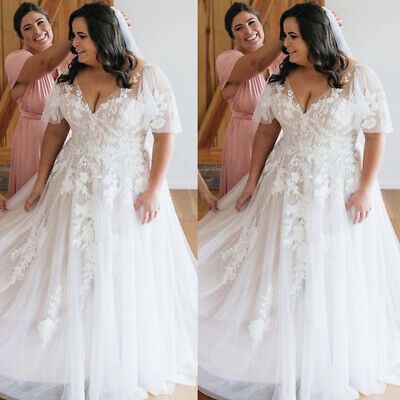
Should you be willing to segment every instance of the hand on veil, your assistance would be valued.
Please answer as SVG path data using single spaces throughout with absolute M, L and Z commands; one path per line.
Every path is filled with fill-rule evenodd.
M 341 28 L 342 26 L 343 28 L 343 21 L 342 17 L 338 15 L 333 11 L 331 10 L 336 19 L 336 20 Z
M 131 18 L 123 11 L 121 11 L 121 13 L 123 16 L 128 26 L 128 27 L 132 27 L 133 23 Z
M 31 193 L 25 202 L 24 209 L 28 212 L 32 209 L 35 204 L 40 198 L 43 192 L 44 188 L 44 186 L 37 184 L 36 183 Z
M 372 203 L 370 197 L 369 191 L 358 190 L 350 196 L 346 203 L 346 209 L 352 213 L 352 220 L 353 224 L 361 223 L 367 218 L 372 207 Z
M 6 204 L 6 199 L 2 196 L 0 194 L 0 212 L 5 212 L 7 211 Z
M 147 190 L 139 196 L 136 200 L 133 207 L 137 210 L 142 206 L 142 224 L 149 223 L 155 219 L 157 215 L 160 208 L 157 193 L 152 191 Z

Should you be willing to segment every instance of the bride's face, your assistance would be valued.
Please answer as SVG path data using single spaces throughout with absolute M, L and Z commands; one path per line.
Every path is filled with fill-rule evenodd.
M 99 66 L 100 64 L 97 59 L 97 55 L 98 51 L 95 43 L 90 37 L 86 20 L 82 17 L 77 17 L 72 21 L 73 38 L 72 45 L 75 49 L 77 53 L 78 57 L 78 61 L 87 65 L 92 66 Z
M 307 66 L 311 63 L 308 59 L 309 49 L 307 44 L 302 38 L 300 32 L 299 26 L 295 17 L 289 17 L 285 19 L 283 24 L 284 28 L 284 37 L 283 46 L 287 49 L 289 56 L 289 61 L 298 65 Z
M 263 44 L 264 40 L 264 34 L 263 27 L 257 16 L 253 14 L 246 11 L 242 11 L 233 18 L 232 23 L 232 30 L 236 46 L 239 50 L 245 53 L 250 53 L 254 51 L 259 48 Z

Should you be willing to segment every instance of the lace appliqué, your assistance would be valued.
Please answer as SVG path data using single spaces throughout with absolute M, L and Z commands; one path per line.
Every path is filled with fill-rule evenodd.
M 249 323 L 248 328 L 252 342 L 252 348 L 256 349 L 262 340 L 266 331 L 270 328 L 271 322 L 271 311 L 273 299 L 273 289 L 272 285 L 269 285 L 266 295 L 260 296 L 259 305 L 259 309 L 258 318 L 254 319 Z
M 58 328 L 59 322 L 59 313 L 63 294 L 61 285 L 58 285 L 54 293 L 49 298 L 49 305 L 47 317 L 46 319 L 41 321 L 37 326 L 38 331 L 41 339 L 42 345 L 42 349 L 46 348 L 49 342 L 50 342 Z
M 166 119 L 165 118 L 165 113 L 168 107 L 167 97 L 166 93 L 161 93 L 157 90 L 154 90 L 153 95 L 154 102 L 156 107 L 156 114 L 152 121 L 151 122 L 151 128 L 155 130 L 158 130 L 162 128 L 165 124 Z
M 238 241 L 222 253 L 222 262 L 227 262 L 222 280 L 222 284 L 225 285 L 233 281 L 237 276 L 239 269 L 254 247 L 259 234 L 258 225 L 259 218 L 265 207 L 265 203 L 254 211 L 251 220 L 241 233 Z M 258 189 L 256 188 L 253 196 L 256 196 Z M 249 203 L 247 207 L 252 207 Z
M 12 251 L 10 257 L 12 261 L 17 261 L 11 279 L 11 284 L 14 284 L 21 280 L 25 277 L 30 265 L 31 265 L 39 250 L 42 246 L 45 240 L 46 234 L 46 218 L 42 218 L 32 229 L 28 237 L 26 242 L 21 246 Z
M 378 100 L 376 94 L 367 91 L 364 96 L 364 98 L 367 104 L 369 112 L 365 118 L 362 123 L 362 127 L 365 129 L 371 129 L 376 126 L 377 122 L 376 115 L 376 113 L 379 109 L 379 105 Z

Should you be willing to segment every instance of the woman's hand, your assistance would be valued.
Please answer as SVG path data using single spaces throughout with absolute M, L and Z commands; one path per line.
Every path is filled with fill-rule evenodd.
M 240 212 L 241 210 L 250 200 L 251 199 L 255 189 L 255 186 L 247 184 L 244 190 L 239 198 L 236 203 L 236 207 L 235 207 L 237 212 Z
M 155 219 L 157 215 L 160 208 L 159 204 L 158 195 L 156 191 L 147 190 L 139 196 L 134 203 L 134 207 L 137 211 L 141 207 L 143 207 L 142 224 L 149 223 Z
M 352 211 L 353 220 L 353 224 L 361 223 L 367 218 L 372 207 L 372 202 L 370 196 L 370 192 L 367 190 L 359 190 L 354 193 L 349 198 L 346 203 L 346 208 L 348 211 Z
M 45 185 L 40 184 L 36 182 L 32 191 L 25 202 L 24 209 L 25 207 L 25 211 L 29 212 L 40 198 L 43 192 Z
M 331 10 L 337 21 L 340 27 L 343 27 L 343 21 L 342 17 L 338 15 L 333 11 Z
M 204 193 L 200 193 L 203 199 L 207 204 L 210 210 L 211 210 L 215 212 L 219 211 L 218 206 L 218 202 L 217 198 L 213 195 L 211 191 L 208 190 Z
M 121 11 L 121 13 L 123 16 L 128 26 L 128 27 L 132 27 L 133 23 L 131 18 L 126 14 L 124 13 L 126 12 Z
M 5 212 L 7 211 L 6 204 L 6 199 L 2 196 L 0 194 L 0 212 Z

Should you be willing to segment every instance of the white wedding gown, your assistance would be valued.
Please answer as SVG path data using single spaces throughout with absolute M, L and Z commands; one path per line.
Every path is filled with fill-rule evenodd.
M 194 260 L 174 210 L 166 182 L 161 189 L 159 215 L 151 224 L 141 225 L 139 212 L 134 211 L 133 202 L 147 186 L 150 165 L 149 152 L 145 144 L 147 131 L 171 133 L 181 130 L 173 94 L 164 74 L 156 66 L 146 65 L 140 78 L 138 93 L 133 89 L 119 89 L 92 114 L 75 80 L 73 86 L 66 83 L 56 85 L 43 116 L 51 123 L 58 123 L 65 117 L 71 128 L 72 136 L 58 155 L 41 199 L 33 211 L 25 213 L 23 205 L 33 186 L 33 179 L 7 203 L 9 211 L 0 217 L 0 397 L 21 400 L 134 400 L 146 398 L 149 391 L 154 394 L 171 393 L 175 383 L 194 384 L 197 368 L 195 346 L 197 342 L 196 291 Z
M 392 130 L 384 93 L 374 72 L 364 65 L 358 65 L 344 77 L 344 89 L 331 89 L 312 104 L 306 112 L 302 111 L 288 82 L 268 84 L 256 111 L 256 119 L 269 124 L 275 117 L 282 126 L 282 136 L 269 156 L 252 199 L 244 210 L 238 213 L 233 208 L 245 185 L 245 178 L 221 200 L 219 213 L 209 212 L 199 226 L 199 387 L 216 399 L 243 400 L 341 400 L 358 399 L 358 391 L 367 394 L 384 392 L 386 383 L 400 384 L 400 247 L 384 206 L 378 183 L 372 190 L 373 208 L 369 217 L 359 225 L 353 225 L 344 204 L 357 187 L 362 165 L 362 148 L 358 142 L 360 129 L 367 133 L 383 134 Z

